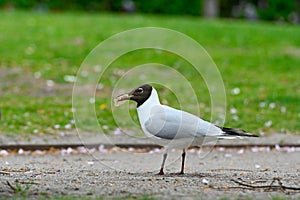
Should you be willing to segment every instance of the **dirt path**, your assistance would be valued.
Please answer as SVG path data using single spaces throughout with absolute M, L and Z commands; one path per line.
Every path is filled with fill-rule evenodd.
M 179 171 L 180 165 L 180 151 L 174 151 L 169 154 L 166 170 L 166 175 L 162 176 L 155 175 L 158 171 L 162 157 L 162 150 L 156 149 L 139 154 L 135 149 L 117 149 L 96 151 L 92 154 L 82 153 L 69 149 L 61 152 L 56 151 L 42 155 L 42 152 L 34 152 L 27 155 L 10 155 L 1 159 L 1 178 L 0 197 L 9 197 L 24 196 L 31 197 L 75 196 L 102 197 L 114 197 L 141 196 L 148 195 L 164 199 L 217 199 L 225 197 L 232 199 L 251 197 L 258 199 L 269 199 L 275 196 L 287 196 L 288 198 L 299 199 L 300 195 L 299 191 L 280 189 L 279 184 L 291 187 L 300 187 L 300 151 L 289 151 L 262 149 L 218 149 L 211 152 L 192 149 L 187 153 L 186 174 L 179 176 L 170 173 Z M 231 179 L 255 186 L 269 186 L 274 178 L 281 181 L 274 181 L 273 188 L 252 188 L 235 183 Z M 15 187 L 21 185 L 21 192 L 13 192 L 11 186 Z M 29 190 L 25 189 L 28 184 Z M 11 183 L 10 187 L 7 182 Z

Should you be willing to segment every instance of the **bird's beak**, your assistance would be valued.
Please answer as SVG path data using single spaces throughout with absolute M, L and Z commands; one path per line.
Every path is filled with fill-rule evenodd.
M 125 100 L 130 100 L 131 96 L 132 97 L 134 96 L 131 94 L 124 94 L 120 95 L 115 98 L 114 97 L 114 102 L 115 106 L 118 106 L 122 104 L 122 102 L 127 101 Z

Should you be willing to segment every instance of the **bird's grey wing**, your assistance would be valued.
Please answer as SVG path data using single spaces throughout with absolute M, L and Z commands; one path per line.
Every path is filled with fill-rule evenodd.
M 165 110 L 163 106 L 157 105 L 159 106 L 154 106 L 151 110 L 149 119 L 146 121 L 145 126 L 146 130 L 153 135 L 154 135 L 160 138 L 167 139 L 173 139 L 175 138 L 180 125 L 181 117 L 178 112 L 175 112 L 171 110 Z
M 203 120 L 196 116 L 186 112 L 172 108 L 171 107 L 158 105 L 153 107 L 150 114 L 150 118 L 146 121 L 145 126 L 146 130 L 150 133 L 160 138 L 166 139 L 185 138 L 197 137 L 214 136 L 220 135 L 221 133 L 219 128 L 212 124 Z
M 220 128 L 213 124 L 207 121 L 203 120 L 200 118 L 199 118 L 197 126 L 197 130 L 195 134 L 196 137 L 218 137 L 224 135 L 224 133 Z

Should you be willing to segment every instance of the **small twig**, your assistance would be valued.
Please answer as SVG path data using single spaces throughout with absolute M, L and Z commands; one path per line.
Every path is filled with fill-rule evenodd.
M 14 186 L 8 181 L 6 182 L 7 184 L 10 188 L 11 190 L 12 188 L 13 192 L 17 192 L 15 191 L 17 190 L 15 186 Z
M 279 188 L 282 192 L 286 193 L 286 192 L 283 185 L 281 181 L 278 177 L 274 177 L 270 185 L 270 186 L 274 186 L 273 185 L 275 182 L 276 180 L 278 183 L 280 185 L 276 187 L 280 187 Z
M 255 188 L 262 188 L 271 187 L 269 185 L 267 186 L 262 185 L 262 186 L 253 185 L 238 181 L 238 180 L 231 179 L 231 181 L 232 181 L 238 184 L 246 187 Z
M 13 185 L 8 181 L 6 181 L 7 184 L 12 191 L 13 192 L 17 195 L 20 195 L 22 197 L 26 197 L 26 195 L 27 195 L 30 188 L 30 185 L 28 183 L 32 184 L 33 182 L 32 183 L 28 182 L 29 183 L 25 182 L 23 183 L 27 185 L 25 186 L 27 187 L 21 187 L 20 183 L 17 179 L 15 182 L 15 185 Z M 21 182 L 22 185 L 23 182 Z
M 238 184 L 249 188 L 256 189 L 266 189 L 271 190 L 269 189 L 277 190 L 279 189 L 283 191 L 288 190 L 294 190 L 298 191 L 299 190 L 300 192 L 300 188 L 294 187 L 284 186 L 281 181 L 278 177 L 275 177 L 271 183 L 270 185 L 255 185 L 247 184 L 247 183 L 232 179 L 230 180 Z M 273 185 L 275 181 L 277 181 L 279 185 Z
M 231 187 L 227 186 L 223 187 L 217 187 L 212 189 L 224 190 L 227 191 L 225 190 L 234 189 L 242 189 L 255 190 L 254 188 L 245 187 L 235 186 Z
M 10 172 L 6 171 L 0 171 L 0 174 L 5 175 L 10 175 Z
M 18 183 L 23 184 L 41 184 L 41 182 L 29 181 L 18 181 Z

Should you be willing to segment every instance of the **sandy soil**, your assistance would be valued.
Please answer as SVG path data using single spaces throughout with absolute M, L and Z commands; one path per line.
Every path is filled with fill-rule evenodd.
M 300 199 L 300 191 L 279 188 L 279 184 L 286 186 L 300 188 L 300 151 L 289 151 L 262 149 L 217 149 L 213 151 L 200 151 L 193 149 L 187 153 L 186 168 L 186 175 L 171 174 L 180 170 L 180 151 L 173 151 L 169 153 L 166 169 L 166 174 L 162 176 L 156 175 L 160 166 L 162 155 L 162 150 L 156 149 L 145 152 L 138 152 L 134 149 L 116 149 L 108 150 L 102 149 L 90 154 L 71 150 L 55 151 L 51 153 L 34 152 L 27 155 L 12 154 L 1 158 L 1 179 L 0 196 L 4 198 L 22 196 L 26 196 L 30 198 L 61 196 L 79 196 L 112 198 L 117 197 L 140 197 L 148 195 L 161 199 L 219 199 L 225 197 L 233 199 L 250 197 L 256 199 L 270 199 L 276 196 L 283 196 L 294 199 Z M 11 186 L 15 186 L 19 185 L 25 190 L 27 184 L 30 188 L 23 193 L 14 191 Z M 262 188 L 253 188 L 236 184 L 234 180 L 254 186 L 262 186 Z M 272 188 L 263 186 L 269 186 L 275 178 Z

